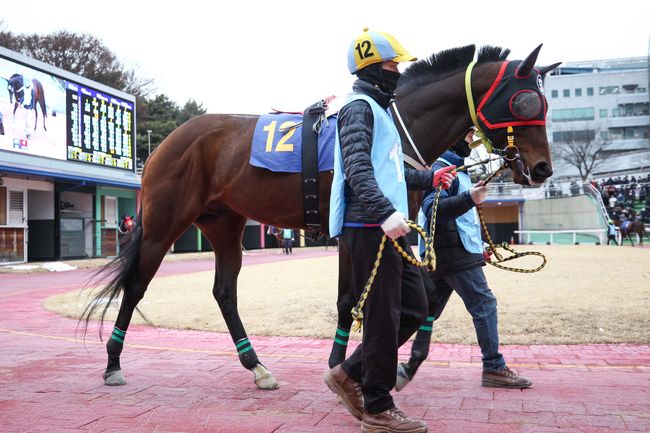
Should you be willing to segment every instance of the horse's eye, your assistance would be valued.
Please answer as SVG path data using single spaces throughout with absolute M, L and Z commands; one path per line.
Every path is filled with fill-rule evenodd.
M 530 120 L 536 118 L 542 109 L 542 103 L 540 95 L 531 90 L 523 90 L 516 93 L 510 98 L 509 104 L 511 113 L 517 118 L 521 120 Z

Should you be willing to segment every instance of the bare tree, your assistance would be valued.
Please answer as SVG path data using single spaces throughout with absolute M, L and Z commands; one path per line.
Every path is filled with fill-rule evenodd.
M 555 142 L 552 149 L 554 157 L 559 159 L 574 167 L 576 167 L 582 180 L 585 181 L 604 159 L 607 151 L 612 144 L 612 140 L 603 140 L 600 136 L 600 131 L 587 129 L 582 131 L 569 131 L 565 140 Z

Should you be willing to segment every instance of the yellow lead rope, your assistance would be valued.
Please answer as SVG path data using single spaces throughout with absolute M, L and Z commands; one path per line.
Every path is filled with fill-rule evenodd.
M 410 220 L 406 220 L 407 225 L 416 230 L 425 242 L 425 256 L 424 260 L 420 261 L 410 253 L 404 250 L 394 238 L 391 241 L 398 252 L 410 263 L 415 266 L 424 267 L 429 271 L 435 270 L 436 264 L 436 257 L 433 242 L 435 231 L 436 212 L 442 187 L 441 186 L 436 189 L 436 193 L 432 213 L 433 217 L 430 224 L 430 231 L 431 235 L 427 236 L 424 229 Z M 351 314 L 354 320 L 353 331 L 360 331 L 362 326 L 364 316 L 363 311 L 364 305 L 374 283 L 388 237 L 385 233 L 381 240 L 373 268 L 356 306 L 352 308 Z
M 506 243 L 502 243 L 500 247 L 512 253 L 512 256 L 504 258 L 498 251 L 490 236 L 484 219 L 481 205 L 477 205 L 480 222 L 489 245 L 490 251 L 494 253 L 497 262 L 487 261 L 491 265 L 504 270 L 521 273 L 533 273 L 542 269 L 548 261 L 542 253 L 533 251 L 525 252 L 517 252 Z M 434 271 L 436 267 L 436 259 L 434 243 L 437 210 L 442 187 L 438 186 L 436 192 L 429 229 L 430 235 L 428 236 L 423 228 L 410 220 L 406 220 L 408 226 L 416 230 L 425 242 L 425 258 L 421 262 L 402 248 L 395 239 L 391 240 L 395 248 L 407 261 L 415 266 L 424 267 L 430 272 Z M 353 331 L 361 331 L 364 316 L 363 309 L 377 274 L 383 253 L 388 237 L 384 234 L 380 243 L 374 265 L 368 280 L 356 305 L 351 312 L 354 321 Z M 535 269 L 528 269 L 509 267 L 499 264 L 528 255 L 534 255 L 542 257 L 543 263 Z M 506 166 L 504 165 L 489 176 L 483 183 L 485 185 L 495 177 Z M 461 166 L 457 170 L 468 168 L 470 166 Z M 483 163 L 482 161 L 471 166 Z

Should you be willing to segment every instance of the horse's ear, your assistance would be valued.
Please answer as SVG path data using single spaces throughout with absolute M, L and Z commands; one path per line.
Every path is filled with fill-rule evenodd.
M 540 75 L 544 76 L 549 72 L 553 70 L 559 66 L 562 62 L 558 62 L 551 65 L 544 66 L 539 68 Z
M 534 67 L 540 50 L 543 44 L 541 44 L 533 50 L 527 57 L 517 68 L 514 75 L 518 78 L 524 78 L 530 75 Z

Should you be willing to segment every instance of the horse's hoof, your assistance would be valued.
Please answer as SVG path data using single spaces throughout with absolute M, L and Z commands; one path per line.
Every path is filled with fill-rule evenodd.
M 400 391 L 410 382 L 410 379 L 402 364 L 399 364 L 397 368 L 397 372 L 395 389 L 399 392 Z
M 269 390 L 278 389 L 279 387 L 272 373 L 263 366 L 261 364 L 257 364 L 252 370 L 254 374 L 254 380 L 259 389 L 264 389 Z
M 111 386 L 118 386 L 125 385 L 126 381 L 124 376 L 120 370 L 115 370 L 117 371 L 105 372 L 103 376 L 106 385 Z

